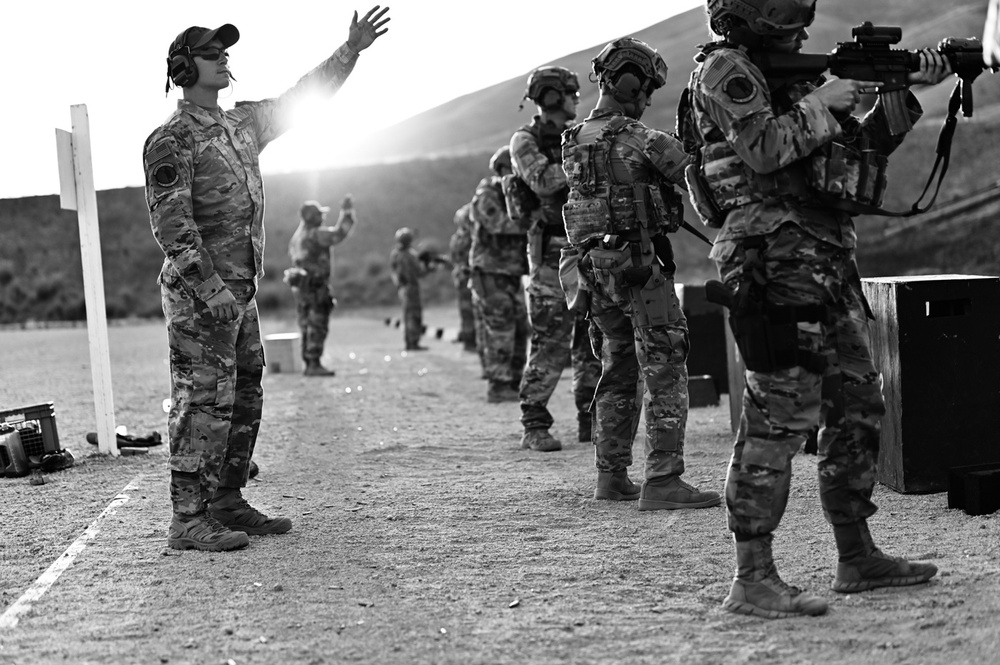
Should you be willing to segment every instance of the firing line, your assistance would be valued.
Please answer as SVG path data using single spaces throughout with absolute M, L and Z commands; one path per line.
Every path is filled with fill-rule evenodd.
M 98 535 L 100 522 L 117 508 L 127 502 L 130 497 L 125 493 L 137 490 L 141 474 L 124 487 L 101 513 L 67 549 L 34 583 L 25 593 L 0 616 L 0 629 L 14 628 L 22 615 L 30 611 L 32 604 L 40 599 L 85 548 L 90 540 Z

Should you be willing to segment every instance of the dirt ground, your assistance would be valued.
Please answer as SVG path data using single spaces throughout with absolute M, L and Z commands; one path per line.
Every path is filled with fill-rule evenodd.
M 86 330 L 76 329 L 0 332 L 0 409 L 54 401 L 61 444 L 77 456 L 73 469 L 45 474 L 45 486 L 0 477 L 0 617 L 6 616 L 74 542 L 86 545 L 12 627 L 0 628 L 0 663 L 308 664 L 329 663 L 671 663 L 700 664 L 901 663 L 996 664 L 1000 646 L 1000 515 L 973 517 L 947 507 L 946 494 L 903 495 L 879 485 L 872 531 L 885 550 L 935 562 L 942 571 L 929 585 L 840 596 L 829 589 L 837 556 L 818 504 L 814 456 L 798 455 L 788 511 L 776 536 L 775 555 L 784 579 L 828 598 L 831 611 L 824 617 L 769 621 L 726 613 L 720 609 L 735 567 L 723 508 L 639 513 L 635 504 L 592 500 L 595 475 L 591 445 L 577 442 L 567 373 L 553 398 L 554 432 L 567 446 L 551 455 L 520 450 L 517 404 L 487 404 L 477 358 L 451 342 L 458 316 L 448 307 L 426 312 L 430 328 L 445 327 L 444 339 L 429 339 L 430 351 L 403 355 L 401 332 L 383 322 L 396 312 L 335 313 L 324 363 L 338 371 L 333 378 L 307 378 L 291 373 L 267 373 L 264 417 L 256 457 L 262 471 L 244 493 L 264 512 L 292 517 L 295 527 L 284 536 L 252 537 L 250 548 L 234 553 L 175 552 L 164 547 L 170 513 L 164 445 L 140 457 L 104 457 L 83 439 L 95 427 Z M 166 431 L 161 403 L 168 394 L 165 333 L 160 322 L 110 328 L 117 423 L 140 435 Z M 687 481 L 721 490 L 732 437 L 725 395 L 720 406 L 692 409 L 687 434 Z M 293 331 L 288 322 L 265 321 L 265 333 Z M 631 475 L 641 479 L 641 441 Z M 119 505 L 97 520 L 116 496 Z

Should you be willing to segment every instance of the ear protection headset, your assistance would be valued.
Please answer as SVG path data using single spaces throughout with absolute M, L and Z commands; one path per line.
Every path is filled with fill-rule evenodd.
M 539 105 L 546 111 L 551 111 L 562 107 L 565 101 L 565 94 L 561 91 L 554 88 L 547 88 L 539 101 Z
M 168 80 L 165 92 L 169 92 L 171 82 L 178 87 L 185 87 L 193 85 L 198 80 L 198 68 L 193 59 L 190 48 L 187 44 L 187 38 L 191 28 L 187 28 L 173 44 L 181 44 L 170 51 L 167 59 L 168 69 Z

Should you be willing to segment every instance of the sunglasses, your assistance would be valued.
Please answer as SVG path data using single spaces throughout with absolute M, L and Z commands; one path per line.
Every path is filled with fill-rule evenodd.
M 216 61 L 220 59 L 220 57 L 224 56 L 228 57 L 228 52 L 226 49 L 218 48 L 209 48 L 201 50 L 192 51 L 192 55 L 210 61 Z

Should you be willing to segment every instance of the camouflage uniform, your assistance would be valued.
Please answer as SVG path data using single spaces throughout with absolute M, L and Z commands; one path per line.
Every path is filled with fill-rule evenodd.
M 672 250 L 665 232 L 675 231 L 680 220 L 675 206 L 670 220 L 661 184 L 668 188 L 682 181 L 688 158 L 677 138 L 628 118 L 618 109 L 597 108 L 580 124 L 564 134 L 563 163 L 571 188 L 565 211 L 566 230 L 574 248 L 580 252 L 579 272 L 583 287 L 591 292 L 590 315 L 601 335 L 603 371 L 596 393 L 595 455 L 598 472 L 620 472 L 632 464 L 633 422 L 638 410 L 637 393 L 645 382 L 646 480 L 678 476 L 684 472 L 683 445 L 688 406 L 686 359 L 689 347 L 687 324 L 674 290 Z M 611 216 L 585 217 L 572 211 L 592 209 L 595 201 L 611 201 Z M 619 263 L 630 262 L 632 272 L 622 272 L 603 262 L 603 253 L 620 257 Z M 636 191 L 642 191 L 651 204 L 641 214 L 633 201 Z M 644 303 L 659 302 L 662 311 L 653 312 L 635 299 L 640 285 Z
M 824 181 L 831 170 L 850 171 L 849 167 L 830 158 L 833 141 L 849 147 L 863 142 L 880 155 L 889 155 L 903 139 L 889 134 L 881 101 L 861 121 L 850 114 L 833 114 L 811 93 L 816 84 L 795 84 L 772 96 L 768 82 L 742 51 L 731 48 L 708 49 L 691 79 L 692 107 L 696 129 L 704 142 L 702 155 L 711 192 L 727 214 L 711 254 L 725 283 L 737 289 L 744 280 L 744 259 L 760 257 L 765 306 L 787 305 L 820 312 L 814 321 L 799 320 L 796 327 L 798 364 L 769 371 L 747 370 L 741 422 L 727 480 L 726 495 L 729 527 L 738 539 L 769 535 L 778 525 L 788 500 L 792 459 L 816 424 L 821 423 L 818 469 L 821 501 L 825 516 L 834 526 L 860 524 L 877 510 L 871 500 L 879 442 L 879 419 L 885 408 L 869 345 L 867 308 L 855 259 L 856 232 L 850 215 L 817 194 L 816 177 Z M 914 122 L 922 113 L 914 96 L 908 95 L 907 107 Z
M 402 306 L 405 348 L 409 350 L 416 349 L 419 345 L 419 341 L 423 333 L 422 309 L 419 280 L 430 271 L 425 263 L 421 262 L 415 249 L 409 246 L 398 244 L 390 252 L 390 266 L 393 281 L 397 288 L 397 292 Z
M 481 325 L 476 319 L 469 282 L 470 271 L 469 254 L 472 242 L 472 223 L 470 215 L 472 205 L 470 201 L 456 211 L 454 218 L 455 230 L 449 242 L 449 255 L 453 266 L 452 275 L 457 294 L 460 323 L 459 341 L 463 343 L 466 350 L 473 350 L 480 334 Z
M 344 218 L 340 219 L 335 227 L 313 225 L 301 220 L 289 243 L 289 255 L 293 266 L 305 270 L 308 274 L 305 283 L 293 288 L 297 307 L 297 318 L 302 337 L 302 357 L 307 366 L 311 363 L 318 363 L 322 355 L 329 326 L 329 317 L 335 306 L 329 283 L 332 262 L 331 247 L 345 240 L 351 227 L 343 223 Z
M 521 276 L 527 273 L 526 232 L 508 216 L 499 177 L 494 176 L 481 180 L 471 204 L 471 218 L 474 225 L 470 261 L 472 269 L 471 283 L 474 303 L 483 323 L 484 333 L 485 373 L 492 384 L 519 386 L 526 359 L 528 336 L 528 321 Z
M 146 197 L 153 234 L 166 257 L 159 276 L 170 354 L 172 408 L 168 416 L 170 443 L 171 495 L 175 514 L 195 515 L 204 510 L 218 487 L 244 487 L 259 428 L 263 397 L 261 382 L 264 361 L 255 296 L 257 281 L 262 276 L 264 193 L 258 159 L 259 151 L 288 129 L 292 111 L 300 98 L 318 89 L 329 95 L 338 90 L 355 65 L 358 54 L 345 45 L 280 97 L 257 102 L 239 102 L 234 110 L 205 109 L 183 99 L 176 110 L 144 143 Z M 240 313 L 233 322 L 217 322 L 204 302 L 227 288 L 233 293 Z
M 560 250 L 568 245 L 562 219 L 562 207 L 567 195 L 566 177 L 561 165 L 560 141 L 563 128 L 541 123 L 541 117 L 536 115 L 530 124 L 519 129 L 511 138 L 510 147 L 513 170 L 539 198 L 541 206 L 532 213 L 532 225 L 528 232 L 529 279 L 527 285 L 528 315 L 532 331 L 528 358 L 520 388 L 521 420 L 524 429 L 549 429 L 554 421 L 546 406 L 565 368 L 572 363 L 574 401 L 581 418 L 587 419 L 601 373 L 601 365 L 590 346 L 585 312 L 568 309 L 559 279 Z

